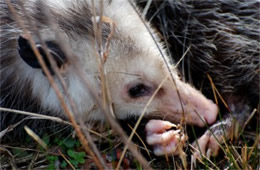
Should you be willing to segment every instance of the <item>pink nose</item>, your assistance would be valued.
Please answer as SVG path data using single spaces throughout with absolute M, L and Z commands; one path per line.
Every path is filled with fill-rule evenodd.
M 218 112 L 218 106 L 212 102 L 213 101 L 207 99 L 203 96 L 198 97 L 200 98 L 195 97 L 193 101 L 192 96 L 189 101 L 192 108 L 191 112 L 193 119 L 198 121 L 194 122 L 192 122 L 202 127 L 206 125 L 204 124 L 212 124 L 216 121 Z
M 211 124 L 215 122 L 217 117 L 218 111 L 218 106 L 208 99 L 201 93 L 197 90 L 193 88 L 189 85 L 185 83 L 179 82 L 181 86 L 179 86 L 180 95 L 186 104 L 184 110 L 185 108 L 186 113 L 190 116 L 190 120 L 187 121 L 193 124 L 200 126 L 205 126 L 205 124 Z
M 209 99 L 210 104 L 208 104 L 207 108 L 201 111 L 202 116 L 203 116 L 206 121 L 207 124 L 213 124 L 216 120 L 218 112 L 218 108 L 216 104 L 215 104 L 211 101 Z

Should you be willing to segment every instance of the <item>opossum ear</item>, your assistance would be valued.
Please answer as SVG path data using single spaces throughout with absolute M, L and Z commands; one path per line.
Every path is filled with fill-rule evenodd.
M 41 69 L 41 66 L 36 56 L 33 51 L 31 46 L 28 40 L 22 36 L 21 35 L 18 39 L 18 51 L 21 57 L 27 64 L 33 68 L 40 69 Z M 49 41 L 45 42 L 51 55 L 56 63 L 58 68 L 62 68 L 61 67 L 67 60 L 65 55 L 58 45 L 53 42 Z M 54 72 L 49 61 L 45 52 L 41 44 L 36 44 L 36 46 L 40 53 L 47 67 L 52 75 L 54 74 Z

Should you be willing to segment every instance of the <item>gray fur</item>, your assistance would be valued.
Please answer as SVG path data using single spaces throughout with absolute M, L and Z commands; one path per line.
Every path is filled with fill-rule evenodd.
M 260 2 L 256 0 L 222 0 L 218 1 L 214 0 L 201 0 L 197 1 L 189 0 L 171 1 L 154 1 L 147 14 L 148 19 L 160 30 L 165 39 L 172 57 L 177 61 L 181 58 L 185 51 L 190 48 L 179 69 L 184 70 L 183 74 L 187 80 L 203 90 L 211 90 L 208 83 L 202 88 L 202 81 L 207 81 L 207 73 L 213 78 L 213 81 L 219 90 L 224 93 L 239 93 L 242 91 L 242 95 L 247 95 L 255 99 L 259 99 L 259 56 L 260 46 L 259 42 L 260 38 L 260 12 L 259 10 Z

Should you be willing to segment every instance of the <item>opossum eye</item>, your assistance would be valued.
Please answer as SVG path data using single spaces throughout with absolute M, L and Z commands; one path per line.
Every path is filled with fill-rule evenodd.
M 128 93 L 131 98 L 137 98 L 139 97 L 151 95 L 152 91 L 152 88 L 143 84 L 139 83 L 141 84 L 137 84 L 129 88 Z
M 40 64 L 30 45 L 29 41 L 25 38 L 21 36 L 20 36 L 18 40 L 18 51 L 21 57 L 27 64 L 33 68 L 41 68 Z M 66 58 L 65 55 L 59 47 L 58 45 L 53 42 L 49 41 L 47 41 L 46 44 L 51 55 L 59 68 L 66 62 Z M 36 44 L 36 46 L 42 56 L 45 63 L 51 74 L 53 75 L 54 73 L 53 69 L 51 67 L 50 61 L 49 61 L 45 52 L 41 44 Z

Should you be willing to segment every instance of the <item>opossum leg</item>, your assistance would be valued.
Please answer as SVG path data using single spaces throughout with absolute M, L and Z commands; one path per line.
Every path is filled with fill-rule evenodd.
M 146 125 L 145 129 L 147 134 L 146 139 L 147 143 L 152 146 L 153 146 L 153 151 L 155 155 L 159 156 L 172 154 L 173 155 L 179 155 L 183 145 L 187 139 L 185 135 L 183 134 L 182 133 L 180 129 L 174 130 L 170 129 L 177 126 L 171 123 L 171 122 L 160 120 L 150 120 Z
M 226 141 L 231 140 L 238 137 L 238 136 L 241 131 L 241 129 L 249 116 L 252 109 L 249 105 L 245 104 L 245 102 L 241 100 L 240 101 L 234 100 L 227 100 L 231 114 L 230 114 L 225 117 L 220 121 L 217 122 L 208 129 L 198 140 L 193 143 L 194 148 L 195 146 L 195 151 L 193 155 L 195 158 L 199 158 L 200 159 L 202 155 L 207 156 L 205 157 L 213 156 L 217 156 L 222 144 Z M 232 99 L 236 99 L 238 98 L 234 98 Z

